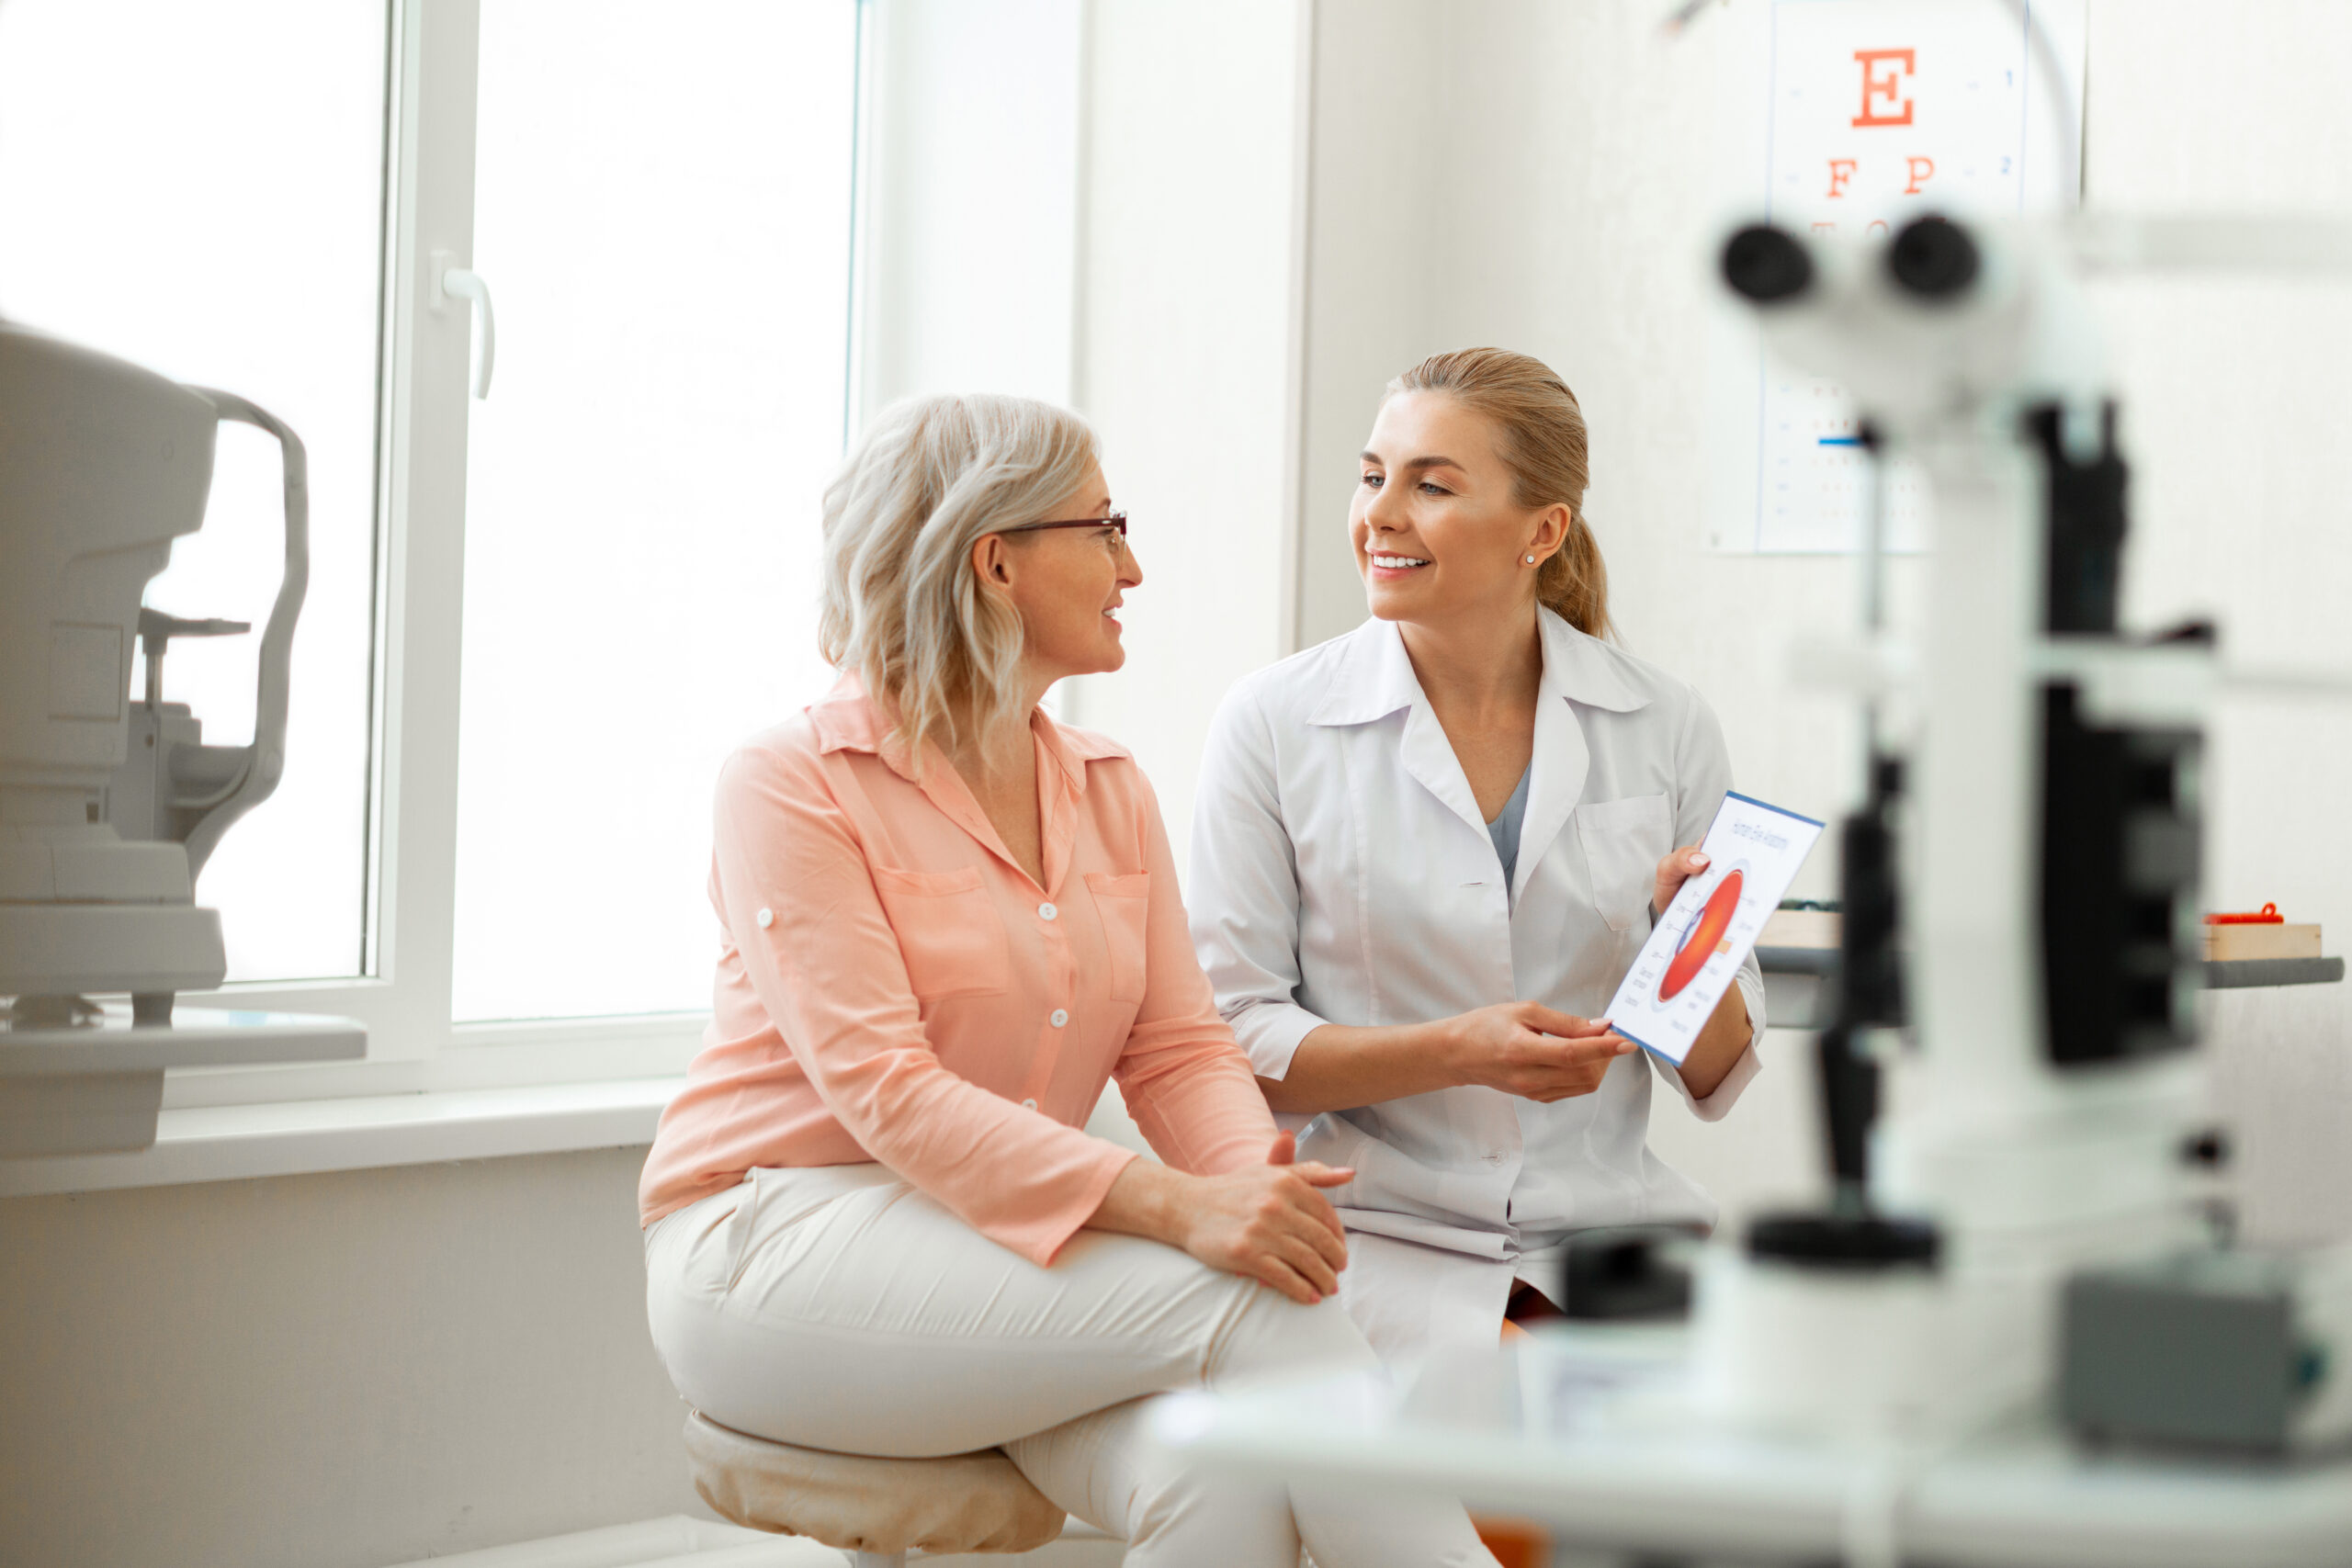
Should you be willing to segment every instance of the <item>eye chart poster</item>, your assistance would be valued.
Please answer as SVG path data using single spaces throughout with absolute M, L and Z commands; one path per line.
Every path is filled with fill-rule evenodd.
M 1720 96 L 1731 115 L 1720 123 L 1726 162 L 1724 209 L 1819 233 L 1873 238 L 1929 211 L 1952 216 L 2058 211 L 2076 205 L 2078 180 L 2067 172 L 2084 101 L 2085 0 L 1772 0 L 1720 46 L 1741 89 Z M 1841 388 L 1770 359 L 1745 319 L 1720 345 L 1716 401 L 1726 458 L 1720 477 L 1714 542 L 1719 549 L 1762 553 L 1843 552 L 1861 547 L 1869 469 L 1857 444 L 1855 410 Z M 1920 478 L 1899 461 L 1887 473 L 1889 547 L 1915 550 L 1926 546 L 1926 497 Z
M 1615 1032 L 1678 1066 L 1684 1060 L 1824 829 L 1822 823 L 1736 793 L 1727 795 L 1701 846 L 1711 863 L 1703 872 L 1685 882 L 1660 918 L 1606 1012 Z

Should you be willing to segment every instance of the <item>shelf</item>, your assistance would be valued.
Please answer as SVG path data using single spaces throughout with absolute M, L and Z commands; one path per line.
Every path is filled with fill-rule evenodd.
M 2259 987 L 2339 983 L 2345 977 L 2345 960 L 2341 957 L 2204 961 L 2204 985 L 2211 989 Z M 1830 948 L 1758 947 L 1754 952 L 1763 973 L 1825 977 L 1837 974 L 1839 951 Z
M 1827 1026 L 1836 1003 L 1834 982 L 1838 964 L 1838 950 L 1826 947 L 1758 947 L 1755 952 L 1765 982 L 1767 1021 L 1772 1028 L 1817 1029 Z M 2205 987 L 2212 990 L 2258 988 L 2339 983 L 2345 978 L 2345 960 L 2339 957 L 2207 962 L 2203 964 Z
M 1768 947 L 1760 945 L 1754 950 L 1760 969 L 1767 974 L 1787 974 L 1826 977 L 1837 973 L 1840 950 L 1826 947 Z
M 109 1006 L 97 1021 L 78 1027 L 15 1028 L 0 1022 L 0 1159 L 137 1151 L 154 1144 L 165 1069 L 178 1067 L 345 1060 L 365 1057 L 367 1040 L 364 1025 L 351 1020 L 317 1015 L 181 1007 L 166 1025 L 135 1025 L 127 1006 Z
M 2205 985 L 2210 989 L 2264 987 L 2338 983 L 2345 978 L 2345 959 L 2336 957 L 2211 961 L 2204 963 Z

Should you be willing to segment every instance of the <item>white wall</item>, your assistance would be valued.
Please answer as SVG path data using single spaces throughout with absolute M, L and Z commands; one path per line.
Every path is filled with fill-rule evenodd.
M 1233 680 L 1282 656 L 1289 543 L 1293 535 L 1295 219 L 1301 47 L 1299 0 L 1202 0 L 1178 8 L 1151 0 L 1097 0 L 1091 8 L 1080 369 L 1075 403 L 1098 427 L 1113 495 L 1131 513 L 1132 542 L 1146 578 L 1122 612 L 1128 661 L 1119 673 L 1070 682 L 1067 712 L 1129 745 L 1159 791 L 1180 868 L 1185 864 L 1193 779 L 1210 716 Z
M 1717 49 L 1735 36 L 1706 16 L 1677 43 L 1660 35 L 1654 6 L 1383 0 L 1321 7 L 1317 39 L 1301 640 L 1331 637 L 1361 619 L 1363 600 L 1341 536 L 1354 455 L 1385 378 L 1426 353 L 1480 343 L 1522 348 L 1556 367 L 1577 391 L 1592 428 L 1594 482 L 1588 504 L 1611 571 L 1612 605 L 1628 646 L 1696 683 L 1722 716 L 1742 787 L 1800 807 L 1842 809 L 1855 781 L 1854 728 L 1838 704 L 1786 691 L 1781 667 L 1792 636 L 1852 624 L 1855 581 L 1843 558 L 1715 555 L 1708 549 L 1707 354 Z M 2352 287 L 2170 281 L 2104 287 L 2137 475 L 2128 614 L 2151 625 L 2199 609 L 2219 615 L 2233 657 L 2352 667 L 2352 535 L 2338 519 L 2352 475 L 2340 366 L 2352 347 Z M 2233 209 L 2352 207 L 2352 121 L 2326 85 L 2352 79 L 2352 10 L 2320 0 L 2261 0 L 2222 14 L 2185 0 L 2095 0 L 2091 13 L 2087 198 L 2094 207 Z M 2217 1105 L 2243 1120 L 2248 1216 L 2257 1235 L 2352 1234 L 2352 1111 L 2345 1095 L 2352 993 L 2334 988 L 2214 1002 Z M 2208 896 L 2223 908 L 2277 900 L 2297 919 L 2322 919 L 2337 952 L 2352 940 L 2352 894 L 2320 807 L 2352 787 L 2352 709 L 2245 702 L 2227 709 L 2215 733 Z M 1767 1072 L 1730 1122 L 1710 1128 L 1662 1113 L 1654 1131 L 1661 1149 L 1738 1208 L 1814 1180 L 1804 1037 L 1773 1034 Z M 1798 891 L 1834 889 L 1834 856 L 1821 854 Z
M 1304 0 L 1216 0 L 1179 7 L 1147 0 L 1012 0 L 981 7 L 943 0 L 878 0 L 876 22 L 860 415 L 900 396 L 944 391 L 999 390 L 1071 403 L 1096 423 L 1114 498 L 1130 512 L 1146 579 L 1123 613 L 1129 662 L 1121 673 L 1070 682 L 1054 699 L 1065 717 L 1111 733 L 1132 747 L 1159 788 L 1180 867 L 1185 861 L 1193 772 L 1213 708 L 1231 681 L 1285 652 L 1294 504 L 1296 246 Z
M 635 1190 L 643 1150 L 615 1151 L 0 1201 L 0 1562 L 45 1568 L 368 1568 L 525 1539 L 684 1512 L 708 1516 L 693 1493 L 678 1436 L 684 1413 L 647 1338 Z
M 903 395 L 989 391 L 1068 401 L 1073 367 L 1083 28 L 1081 0 L 869 0 L 862 186 L 863 252 L 854 422 Z

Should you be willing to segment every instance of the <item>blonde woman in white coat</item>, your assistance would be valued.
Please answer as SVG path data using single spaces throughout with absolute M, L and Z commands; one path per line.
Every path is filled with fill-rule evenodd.
M 1645 1146 L 1653 1074 L 1703 1120 L 1724 1116 L 1756 1070 L 1763 989 L 1750 961 L 1678 1073 L 1596 1021 L 1674 890 L 1706 862 L 1696 847 L 1732 780 L 1718 721 L 1690 685 L 1610 643 L 1602 559 L 1579 509 L 1588 477 L 1585 423 L 1568 387 L 1537 360 L 1497 349 L 1436 355 L 1391 383 L 1363 452 L 1350 526 L 1373 617 L 1354 631 L 1244 679 L 1222 705 L 1205 752 L 1192 838 L 1190 918 L 1202 963 L 1279 1119 L 1300 1133 L 1298 1156 L 1357 1171 L 1332 1197 L 1350 1232 L 1341 1297 L 1375 1348 L 1392 1359 L 1450 1343 L 1494 1345 L 1502 1322 L 1555 1289 L 1559 1247 L 1574 1231 L 1634 1222 L 1712 1222 L 1712 1201 Z

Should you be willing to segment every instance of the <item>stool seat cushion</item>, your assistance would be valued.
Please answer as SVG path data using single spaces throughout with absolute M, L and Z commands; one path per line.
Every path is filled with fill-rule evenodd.
M 842 1551 L 1021 1553 L 1059 1537 L 1067 1516 L 1040 1493 L 1000 1450 L 925 1459 L 877 1458 L 799 1448 L 750 1436 L 724 1427 L 695 1412 L 689 1415 L 684 1435 L 699 1495 L 724 1518 L 747 1528 L 808 1537 Z

